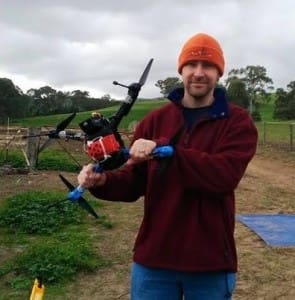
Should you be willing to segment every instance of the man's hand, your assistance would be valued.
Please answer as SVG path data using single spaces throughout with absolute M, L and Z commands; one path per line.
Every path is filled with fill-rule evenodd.
M 129 151 L 130 159 L 125 163 L 129 164 L 140 163 L 140 162 L 152 159 L 152 153 L 155 148 L 156 148 L 156 144 L 154 141 L 140 138 L 142 139 L 140 139 L 136 140 L 132 145 Z
M 89 164 L 85 166 L 84 165 L 78 176 L 79 177 L 77 177 L 79 185 L 86 189 L 90 188 L 104 185 L 106 181 L 106 175 L 103 173 L 97 173 L 93 170 L 95 170 L 95 165 L 93 164 Z

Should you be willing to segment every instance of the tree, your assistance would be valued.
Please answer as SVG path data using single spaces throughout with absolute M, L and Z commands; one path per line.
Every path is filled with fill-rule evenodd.
M 280 88 L 276 90 L 275 97 L 276 97 L 274 110 L 273 115 L 274 118 L 277 119 L 286 119 L 288 115 L 288 102 L 287 93 L 284 89 Z
M 73 106 L 71 96 L 70 97 L 71 93 L 69 92 L 65 92 L 59 91 L 56 93 L 56 97 L 58 101 L 58 113 L 72 113 L 73 111 Z
M 89 93 L 88 91 L 74 90 L 73 92 L 72 90 L 71 96 L 73 107 L 73 111 L 77 111 L 76 112 L 87 110 L 85 107 L 86 103 L 89 98 Z
M 237 78 L 234 78 L 229 82 L 227 90 L 229 101 L 230 101 L 247 109 L 249 106 L 249 95 L 246 89 L 246 87 L 245 83 L 241 80 Z
M 104 102 L 108 102 L 112 101 L 112 99 L 110 95 L 108 94 L 103 95 L 101 98 L 100 96 L 100 100 Z
M 170 92 L 176 88 L 183 87 L 183 84 L 181 80 L 177 77 L 169 77 L 164 80 L 158 80 L 155 85 L 155 86 L 160 88 L 160 93 L 164 95 L 162 96 L 167 96 Z
M 229 72 L 229 76 L 225 83 L 227 84 L 234 78 L 238 78 L 244 82 L 246 86 L 246 89 L 250 97 L 249 110 L 252 116 L 254 112 L 254 108 L 257 108 L 257 96 L 262 95 L 265 99 L 269 99 L 269 94 L 268 90 L 272 90 L 273 88 L 271 84 L 273 84 L 272 79 L 268 77 L 265 67 L 261 66 L 253 66 L 249 65 L 251 66 L 246 66 L 246 68 L 234 69 Z
M 43 115 L 47 115 L 57 113 L 59 109 L 58 100 L 56 96 L 57 92 L 57 91 L 49 86 L 44 86 L 38 89 L 31 89 L 27 91 L 27 95 L 29 95 L 33 100 L 33 113 L 36 114 Z
M 0 78 L 0 123 L 4 123 L 8 117 L 21 117 L 26 116 L 30 99 L 24 95 L 21 89 L 15 85 L 10 79 L 4 78 Z
M 275 100 L 274 117 L 276 119 L 288 120 L 295 119 L 295 81 L 291 81 L 287 86 L 287 91 L 281 88 L 277 89 L 275 95 L 276 99 Z
M 292 81 L 292 82 L 288 84 L 289 94 L 288 93 L 289 101 L 289 105 L 290 119 L 295 119 L 295 81 Z
M 71 92 L 71 96 L 75 98 L 79 98 L 82 99 L 90 97 L 89 96 L 89 92 L 87 91 L 75 90 Z

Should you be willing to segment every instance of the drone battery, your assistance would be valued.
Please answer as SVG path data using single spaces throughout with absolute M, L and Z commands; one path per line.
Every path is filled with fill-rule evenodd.
M 87 141 L 87 148 L 86 150 L 88 154 L 93 160 L 98 161 L 104 160 L 111 156 L 111 155 L 120 151 L 120 146 L 114 135 L 115 134 L 111 134 L 106 136 L 97 138 L 91 141 Z

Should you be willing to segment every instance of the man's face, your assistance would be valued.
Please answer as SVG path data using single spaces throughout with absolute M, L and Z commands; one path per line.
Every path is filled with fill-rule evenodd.
M 182 73 L 181 73 L 185 90 L 185 94 L 190 97 L 197 101 L 201 101 L 207 98 L 212 96 L 215 86 L 219 79 L 219 75 L 218 70 L 214 64 L 204 61 L 192 61 L 185 65 L 182 69 Z

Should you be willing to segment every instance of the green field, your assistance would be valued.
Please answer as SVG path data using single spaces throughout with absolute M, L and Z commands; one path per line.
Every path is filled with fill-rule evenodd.
M 122 119 L 121 128 L 127 128 L 129 123 L 133 121 L 138 121 L 142 119 L 148 112 L 167 103 L 167 100 L 161 99 L 156 99 L 152 100 L 147 100 L 137 101 L 132 108 L 130 112 L 127 116 Z M 59 115 L 54 115 L 37 117 L 12 120 L 10 125 L 19 125 L 25 127 L 31 126 L 36 127 L 45 125 L 52 126 L 56 125 L 60 121 L 66 118 L 70 114 L 61 114 Z M 265 103 L 260 103 L 259 109 L 261 116 L 262 122 L 273 122 L 275 121 L 273 117 L 274 104 L 272 100 L 271 102 Z M 77 115 L 71 123 L 71 127 L 77 127 L 80 122 L 90 117 L 92 111 L 78 113 Z M 99 110 L 105 117 L 109 117 L 117 111 L 120 105 L 119 103 L 118 105 Z
M 167 103 L 167 100 L 146 100 L 144 101 L 139 101 L 135 103 L 130 112 L 127 116 L 123 118 L 119 128 L 127 129 L 129 124 L 132 122 L 141 120 L 148 112 Z M 12 121 L 11 125 L 14 125 L 24 127 L 34 127 L 51 126 L 55 126 L 61 121 L 65 119 L 69 115 L 62 114 L 58 115 L 54 115 L 21 119 Z M 78 124 L 83 121 L 89 118 L 93 111 L 78 113 L 69 126 L 71 128 L 75 128 L 79 126 Z M 99 112 L 105 116 L 105 117 L 109 117 L 115 113 L 121 104 L 117 104 L 119 105 L 99 110 Z
M 261 115 L 262 121 L 269 122 L 270 122 L 274 121 L 273 116 L 274 104 L 272 103 L 261 103 L 259 109 Z
M 290 144 L 294 140 L 295 130 L 294 126 L 290 127 L 290 124 L 295 123 L 295 120 L 286 122 L 279 122 L 274 120 L 273 117 L 274 103 L 273 101 L 266 103 L 261 103 L 259 109 L 261 116 L 261 122 L 256 123 L 259 133 L 259 140 L 262 142 L 273 142 L 286 143 Z M 123 118 L 120 124 L 120 129 L 127 130 L 132 123 L 139 121 L 152 110 L 161 106 L 167 103 L 167 100 L 159 99 L 149 100 L 137 101 L 132 108 L 129 114 Z M 60 122 L 65 119 L 68 115 L 61 114 L 59 115 L 55 115 L 21 119 L 15 120 L 10 124 L 23 127 L 35 127 L 50 126 L 55 127 Z M 78 128 L 80 122 L 89 118 L 92 111 L 86 112 L 78 113 L 69 125 L 68 128 Z M 119 105 L 99 110 L 105 117 L 109 117 L 115 113 L 119 109 Z

